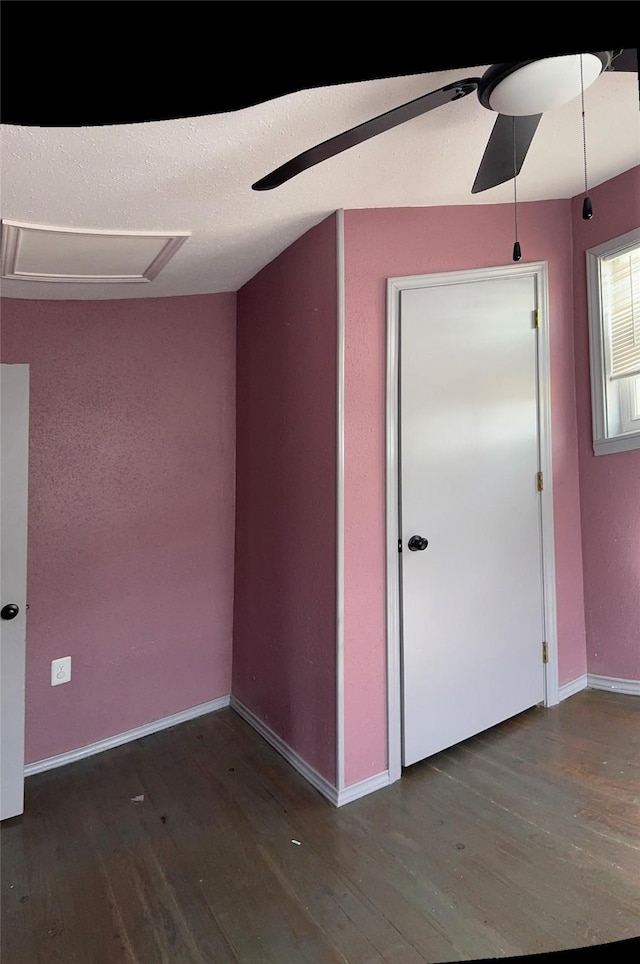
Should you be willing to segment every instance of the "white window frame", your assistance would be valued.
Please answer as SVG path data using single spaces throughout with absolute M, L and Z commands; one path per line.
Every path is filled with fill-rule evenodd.
M 623 253 L 630 248 L 640 246 L 640 227 L 586 251 L 591 381 L 593 451 L 596 456 L 640 449 L 640 419 L 630 418 L 635 386 L 632 381 L 635 376 L 630 376 L 629 380 L 620 380 L 611 387 L 607 374 L 608 337 L 604 327 L 604 316 L 602 304 L 601 265 L 602 259 Z M 609 408 L 616 402 L 612 397 L 613 390 L 618 392 L 617 404 L 624 410 L 620 413 L 620 429 L 614 434 L 609 432 Z

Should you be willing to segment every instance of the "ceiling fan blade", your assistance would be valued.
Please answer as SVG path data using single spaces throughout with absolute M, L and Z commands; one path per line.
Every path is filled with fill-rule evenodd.
M 499 114 L 493 128 L 472 188 L 472 194 L 480 193 L 512 179 L 520 171 L 541 118 L 542 114 L 515 117 Z M 515 134 L 515 159 L 514 156 L 514 132 Z
M 609 69 L 614 72 L 638 72 L 638 51 L 634 48 L 629 49 L 625 49 L 615 52 Z
M 253 190 L 260 191 L 269 190 L 279 186 L 296 175 L 323 161 L 386 131 L 433 109 L 461 98 L 476 90 L 479 82 L 479 78 L 468 78 L 428 93 L 331 138 L 307 150 L 279 167 L 252 185 Z

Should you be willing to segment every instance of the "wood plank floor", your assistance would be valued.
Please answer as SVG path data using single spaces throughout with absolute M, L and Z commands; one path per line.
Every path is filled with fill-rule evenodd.
M 536 708 L 453 749 L 408 769 L 399 783 L 338 810 L 330 806 L 231 710 L 224 710 L 77 763 L 26 780 L 26 814 L 2 825 L 2 961 L 8 964 L 192 964 L 412 964 L 510 956 L 580 947 L 637 937 L 640 930 L 640 699 L 586 690 L 552 709 Z

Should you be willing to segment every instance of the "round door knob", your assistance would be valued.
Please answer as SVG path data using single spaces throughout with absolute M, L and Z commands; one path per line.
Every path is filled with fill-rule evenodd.
M 19 607 L 15 604 L 6 604 L 0 611 L 0 617 L 6 620 L 10 620 L 14 618 L 18 615 L 19 611 Z
M 412 551 L 421 551 L 425 549 L 428 545 L 428 540 L 420 535 L 413 535 L 408 542 L 408 548 Z

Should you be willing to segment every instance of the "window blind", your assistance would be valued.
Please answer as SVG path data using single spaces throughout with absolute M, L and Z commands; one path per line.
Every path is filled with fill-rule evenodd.
M 640 247 L 608 259 L 602 261 L 602 286 L 604 317 L 609 339 L 609 378 L 614 379 L 640 374 Z

